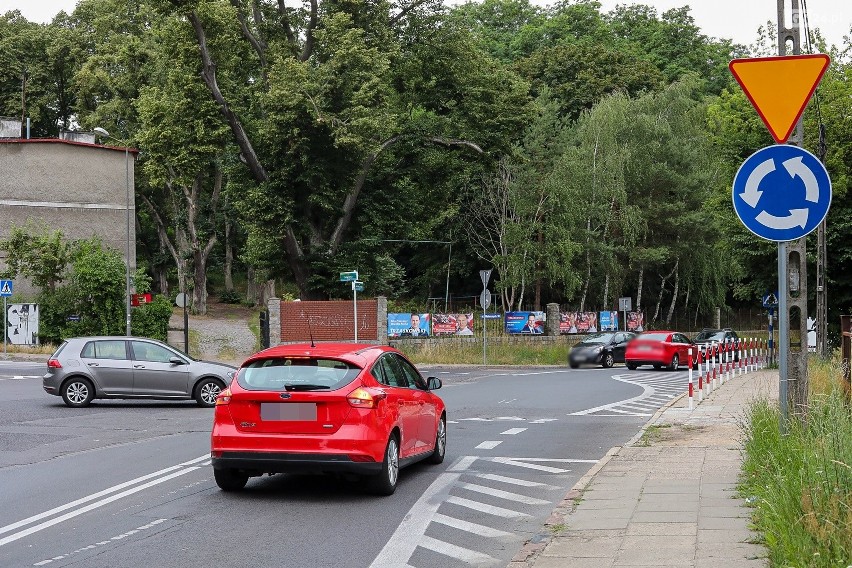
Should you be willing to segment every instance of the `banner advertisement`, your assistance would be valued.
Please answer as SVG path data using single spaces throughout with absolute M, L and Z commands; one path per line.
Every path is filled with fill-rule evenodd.
M 430 333 L 430 314 L 402 313 L 388 313 L 388 337 L 394 338 L 401 337 L 429 337 Z
M 432 314 L 432 334 L 436 336 L 441 335 L 447 335 L 470 336 L 474 335 L 473 326 L 474 328 L 474 320 L 473 313 L 463 313 L 459 314 Z
M 8 342 L 14 345 L 38 345 L 39 321 L 39 308 L 38 304 L 8 304 L 7 309 L 7 336 Z
M 596 312 L 560 312 L 560 334 L 595 333 L 598 331 L 598 316 Z
M 533 312 L 528 312 L 507 312 L 505 316 L 505 331 L 509 334 L 532 334 L 536 335 L 543 334 L 544 330 L 545 313 L 541 311 Z
M 600 331 L 619 331 L 619 315 L 617 311 L 601 311 L 599 319 L 599 327 Z
M 636 332 L 640 332 L 644 331 L 644 312 L 627 312 L 627 321 L 626 323 L 627 331 Z

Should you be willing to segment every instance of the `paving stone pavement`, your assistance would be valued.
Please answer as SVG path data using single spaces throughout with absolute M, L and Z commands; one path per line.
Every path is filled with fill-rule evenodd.
M 614 448 L 579 481 L 547 521 L 543 537 L 528 543 L 509 564 L 509 568 L 605 568 L 612 567 L 755 568 L 768 566 L 766 549 L 757 543 L 757 535 L 749 528 L 751 511 L 737 494 L 736 487 L 742 461 L 742 428 L 749 405 L 759 399 L 778 400 L 778 370 L 760 370 L 732 377 L 716 387 L 699 405 L 697 391 L 690 411 L 688 397 L 684 395 L 656 413 L 640 434 L 623 447 Z

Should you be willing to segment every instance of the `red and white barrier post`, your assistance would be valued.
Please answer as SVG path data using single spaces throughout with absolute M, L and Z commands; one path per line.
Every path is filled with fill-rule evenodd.
M 738 375 L 741 376 L 744 372 L 744 357 L 742 340 L 738 338 L 736 342 L 737 353 L 738 357 L 738 365 L 737 363 L 738 371 Z
M 749 337 L 749 350 L 748 348 L 749 353 L 748 357 L 750 369 L 752 372 L 756 370 L 755 356 L 754 349 L 754 339 Z
M 718 350 L 718 344 L 714 341 L 712 345 L 713 354 L 712 365 L 713 371 L 712 382 L 710 385 L 710 392 L 713 392 L 717 386 L 717 374 L 718 368 L 717 364 Z
M 688 350 L 688 386 L 689 406 L 689 410 L 693 410 L 693 398 L 694 394 L 693 377 L 693 351 L 691 347 Z
M 703 362 L 702 351 L 699 347 L 697 355 L 698 359 L 698 402 L 700 403 L 703 399 L 703 391 L 704 387 L 703 380 L 703 368 L 702 366 Z
M 731 377 L 732 350 L 730 338 L 725 338 L 725 375 L 724 382 L 730 381 Z

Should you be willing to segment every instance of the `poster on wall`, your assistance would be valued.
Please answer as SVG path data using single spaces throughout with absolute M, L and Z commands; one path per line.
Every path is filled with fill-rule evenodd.
M 539 335 L 544 333 L 545 313 L 541 311 L 526 312 L 507 312 L 505 319 L 505 331 L 509 334 L 528 334 Z
M 615 331 L 619 330 L 619 317 L 617 311 L 601 311 L 599 319 L 599 327 L 600 331 Z
M 473 327 L 474 323 L 473 313 L 461 313 L 459 314 L 432 314 L 432 334 L 436 336 L 441 335 L 447 335 L 470 336 L 474 335 Z
M 412 313 L 388 313 L 388 337 L 394 338 L 401 337 L 429 337 L 430 333 L 430 314 L 426 313 L 422 314 Z
M 560 334 L 595 333 L 598 331 L 598 317 L 596 312 L 560 312 Z
M 7 338 L 9 343 L 16 345 L 38 345 L 39 323 L 39 308 L 38 304 L 9 304 L 7 307 Z
M 640 332 L 644 331 L 644 313 L 640 312 L 627 312 L 627 321 L 626 323 L 627 331 L 636 332 Z

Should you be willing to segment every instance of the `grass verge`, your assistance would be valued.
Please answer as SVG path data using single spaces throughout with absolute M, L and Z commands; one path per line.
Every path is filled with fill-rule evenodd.
M 481 364 L 485 361 L 489 365 L 556 365 L 567 366 L 567 356 L 570 346 L 567 342 L 532 343 L 496 340 L 488 343 L 484 358 L 482 341 L 456 341 L 448 340 L 429 342 L 419 345 L 400 343 L 395 346 L 401 350 L 416 364 L 462 364 L 466 365 Z
M 745 427 L 745 457 L 739 492 L 754 506 L 753 520 L 768 550 L 771 566 L 824 567 L 852 566 L 852 411 L 848 392 L 842 383 L 841 369 L 836 361 L 823 361 L 812 358 L 809 363 L 809 405 L 806 421 L 791 417 L 787 423 L 786 434 L 781 434 L 779 409 L 765 400 L 751 406 Z

